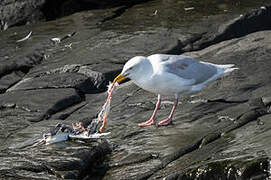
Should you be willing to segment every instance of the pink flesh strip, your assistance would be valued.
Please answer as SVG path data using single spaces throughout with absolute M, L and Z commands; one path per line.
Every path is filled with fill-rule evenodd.
M 115 85 L 115 83 L 114 81 L 112 85 L 111 85 L 109 90 L 108 91 L 108 96 L 106 101 L 100 113 L 98 114 L 102 116 L 97 117 L 99 118 L 103 118 L 103 124 L 102 125 L 100 129 L 98 130 L 101 132 L 103 132 L 105 128 L 106 122 L 107 117 L 109 113 L 109 107 L 107 106 L 110 106 L 111 98 Z M 99 119 L 99 121 L 102 120 L 102 119 Z
M 138 124 L 139 127 L 149 126 L 154 124 L 154 120 L 156 115 L 161 103 L 161 98 L 159 94 L 158 97 L 158 101 L 157 101 L 155 109 L 151 117 L 148 121 Z
M 104 131 L 106 124 L 107 116 L 105 116 L 103 122 L 103 123 L 99 130 L 100 133 L 104 132 Z
M 170 114 L 167 119 L 163 120 L 158 123 L 158 126 L 164 126 L 168 125 L 172 123 L 172 118 L 176 108 L 178 104 L 178 99 L 176 99 L 173 106 Z
M 72 126 L 74 130 L 82 129 L 83 131 L 87 131 L 86 130 L 82 124 L 80 123 L 76 123 L 76 124 L 75 126 L 72 122 Z

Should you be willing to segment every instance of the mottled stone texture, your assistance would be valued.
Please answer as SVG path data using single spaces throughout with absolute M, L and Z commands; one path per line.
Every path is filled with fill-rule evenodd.
M 164 179 L 171 180 L 194 179 L 264 179 L 270 177 L 271 135 L 270 111 L 271 99 L 271 77 L 270 73 L 271 65 L 271 11 L 270 7 L 249 9 L 242 16 L 235 12 L 205 16 L 195 21 L 190 21 L 189 17 L 199 17 L 198 11 L 185 11 L 182 4 L 177 5 L 164 1 L 152 1 L 141 4 L 85 11 L 51 21 L 24 26 L 12 27 L 0 33 L 0 145 L 0 179 L 104 179 L 108 180 L 135 179 Z M 105 131 L 112 133 L 103 139 L 87 141 L 68 141 L 48 146 L 30 147 L 31 143 L 58 123 L 71 124 L 79 121 L 86 122 L 96 117 L 106 99 L 107 86 L 121 70 L 125 62 L 135 55 L 149 55 L 156 53 L 184 54 L 200 60 L 221 64 L 235 64 L 239 69 L 209 85 L 206 89 L 195 95 L 181 97 L 172 125 L 158 128 L 154 126 L 142 128 L 136 126 L 150 117 L 155 106 L 156 96 L 141 89 L 131 82 L 122 83 L 113 95 L 110 117 Z M 8 17 L 8 10 L 0 10 L 0 13 L 6 12 L 5 19 L 9 25 L 19 24 L 29 18 L 31 14 L 44 4 L 44 1 L 27 1 L 30 5 L 24 4 L 24 0 L 16 2 L 20 8 L 25 10 L 17 22 L 15 17 Z M 167 116 L 171 108 L 173 97 L 164 97 L 158 114 L 157 121 Z M 60 37 L 76 32 L 74 36 L 63 39 L 59 44 L 49 39 Z M 6 8 L 15 1 L 1 1 L 1 9 Z M 34 32 L 28 40 L 21 42 L 15 42 L 27 35 L 30 31 Z M 165 7 L 173 9 L 176 14 L 165 12 Z M 175 7 L 181 7 L 176 11 Z M 86 3 L 90 1 L 79 1 Z

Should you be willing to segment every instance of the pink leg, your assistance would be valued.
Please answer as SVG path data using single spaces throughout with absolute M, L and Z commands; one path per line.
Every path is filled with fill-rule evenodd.
M 138 124 L 138 126 L 142 127 L 147 126 L 153 125 L 154 124 L 154 120 L 156 115 L 161 103 L 161 97 L 159 93 L 158 95 L 158 100 L 154 111 L 151 117 L 148 121 Z
M 168 125 L 172 123 L 172 118 L 176 108 L 178 104 L 178 98 L 176 98 L 176 99 L 173 106 L 170 114 L 167 119 L 163 120 L 158 123 L 158 126 L 164 126 Z

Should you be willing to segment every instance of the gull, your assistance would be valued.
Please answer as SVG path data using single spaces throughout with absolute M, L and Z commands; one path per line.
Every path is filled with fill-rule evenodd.
M 236 65 L 232 64 L 220 65 L 207 62 L 199 61 L 187 56 L 179 55 L 155 54 L 147 57 L 137 56 L 129 60 L 124 66 L 122 71 L 113 81 L 119 83 L 128 78 L 134 83 L 141 88 L 147 91 L 154 93 L 158 95 L 158 99 L 156 106 L 152 115 L 148 121 L 138 124 L 138 126 L 142 127 L 151 125 L 155 124 L 155 119 L 156 115 L 161 103 L 161 95 L 171 95 L 175 97 L 175 100 L 171 111 L 168 117 L 164 120 L 161 121 L 156 125 L 161 126 L 165 126 L 171 124 L 172 122 L 173 115 L 178 104 L 178 99 L 180 95 L 184 94 L 188 94 L 197 93 L 205 87 L 211 82 L 217 79 L 222 76 L 227 74 L 238 68 L 232 68 Z

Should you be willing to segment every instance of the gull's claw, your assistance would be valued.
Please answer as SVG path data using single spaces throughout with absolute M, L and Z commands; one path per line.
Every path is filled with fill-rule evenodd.
M 152 117 L 151 119 L 145 122 L 138 124 L 139 127 L 143 127 L 153 125 L 154 124 L 154 120 Z
M 160 126 L 166 126 L 172 124 L 172 118 L 168 118 L 166 119 L 161 121 L 157 124 L 158 128 Z

